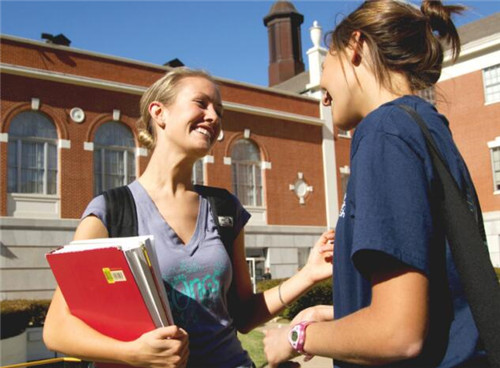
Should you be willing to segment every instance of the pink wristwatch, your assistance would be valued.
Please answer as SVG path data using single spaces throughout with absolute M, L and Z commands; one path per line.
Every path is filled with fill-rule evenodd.
M 313 323 L 313 321 L 303 321 L 293 326 L 289 333 L 288 338 L 289 342 L 294 350 L 301 354 L 305 356 L 305 361 L 312 359 L 313 355 L 308 354 L 304 351 L 304 347 L 306 334 L 306 329 L 309 324 Z

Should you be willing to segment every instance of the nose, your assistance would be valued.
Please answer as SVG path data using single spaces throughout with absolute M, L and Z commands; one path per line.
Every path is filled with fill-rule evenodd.
M 220 117 L 217 111 L 213 105 L 209 105 L 207 109 L 206 110 L 206 120 L 212 122 L 212 123 L 216 123 L 219 119 L 220 121 Z
M 323 94 L 321 101 L 324 106 L 331 106 L 332 101 L 332 97 L 331 96 L 328 92 L 329 91 L 325 91 Z

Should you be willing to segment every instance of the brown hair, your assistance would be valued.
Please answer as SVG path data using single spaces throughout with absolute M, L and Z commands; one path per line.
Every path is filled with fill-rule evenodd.
M 373 70 L 379 82 L 388 88 L 392 87 L 388 72 L 393 71 L 404 73 L 408 79 L 412 91 L 422 90 L 435 84 L 438 80 L 441 74 L 443 59 L 443 48 L 441 41 L 450 44 L 454 60 L 458 57 L 460 50 L 460 40 L 456 28 L 451 19 L 452 13 L 460 13 L 466 9 L 464 6 L 444 5 L 440 0 L 423 0 L 420 10 L 414 5 L 398 0 L 371 0 L 366 2 L 345 18 L 341 22 L 335 29 L 326 36 L 330 38 L 330 52 L 344 52 L 351 42 L 353 32 L 357 31 L 361 32 L 361 39 L 368 44 L 373 65 Z
M 137 121 L 138 137 L 139 142 L 145 147 L 152 150 L 156 144 L 156 134 L 151 121 L 151 117 L 149 111 L 149 105 L 154 101 L 160 102 L 167 106 L 175 100 L 178 91 L 177 87 L 182 79 L 190 77 L 200 77 L 208 80 L 217 85 L 214 79 L 206 71 L 190 69 L 185 67 L 180 67 L 171 70 L 165 75 L 150 86 L 143 94 L 140 101 L 140 106 L 141 118 Z

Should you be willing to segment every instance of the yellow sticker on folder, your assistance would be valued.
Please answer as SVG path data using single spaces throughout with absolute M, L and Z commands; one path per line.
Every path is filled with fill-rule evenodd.
M 109 284 L 112 284 L 116 282 L 121 282 L 126 281 L 125 273 L 121 270 L 112 270 L 109 268 L 103 268 L 102 270 L 106 279 Z

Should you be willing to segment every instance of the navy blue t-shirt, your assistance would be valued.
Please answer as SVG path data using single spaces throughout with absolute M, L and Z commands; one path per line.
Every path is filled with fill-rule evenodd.
M 430 298 L 430 329 L 421 355 L 417 358 L 389 365 L 393 367 L 454 367 L 477 354 L 478 333 L 466 300 L 441 227 L 438 223 L 431 199 L 434 175 L 432 164 L 423 135 L 418 125 L 401 109 L 395 105 L 405 104 L 415 109 L 425 121 L 442 155 L 447 162 L 453 176 L 462 189 L 472 188 L 472 183 L 464 162 L 453 141 L 446 119 L 435 110 L 434 106 L 415 96 L 404 96 L 381 106 L 369 114 L 357 127 L 352 139 L 351 154 L 351 173 L 336 229 L 334 268 L 334 296 L 335 318 L 339 319 L 370 305 L 371 299 L 370 273 L 383 265 L 405 264 L 423 272 L 429 278 Z M 355 366 L 335 360 L 335 365 L 339 367 Z

